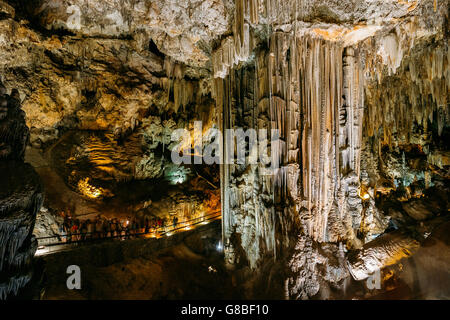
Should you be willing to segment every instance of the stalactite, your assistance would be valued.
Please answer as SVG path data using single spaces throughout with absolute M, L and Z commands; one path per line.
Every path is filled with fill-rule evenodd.
M 413 28 L 408 24 L 377 33 L 383 27 L 345 29 L 339 30 L 301 27 L 299 20 L 311 10 L 312 2 L 268 0 L 258 1 L 258 15 L 254 14 L 253 1 L 238 1 L 232 35 L 225 38 L 213 53 L 214 89 L 217 108 L 221 114 L 220 127 L 222 131 L 229 128 L 278 129 L 281 136 L 278 142 L 260 141 L 269 144 L 271 154 L 280 164 L 269 176 L 261 165 L 233 165 L 225 164 L 221 166 L 223 235 L 226 246 L 225 255 L 229 261 L 246 261 L 254 269 L 268 256 L 278 259 L 296 242 L 298 249 L 290 263 L 291 271 L 300 273 L 298 279 L 304 279 L 304 272 L 316 276 L 315 263 L 301 264 L 300 257 L 307 251 L 322 259 L 318 248 L 329 247 L 339 258 L 339 271 L 342 277 L 337 282 L 348 276 L 342 247 L 358 249 L 386 229 L 387 221 L 381 211 L 376 210 L 372 199 L 374 191 L 364 194 L 367 182 L 367 171 L 374 167 L 382 166 L 384 147 L 396 148 L 400 142 L 413 142 L 420 145 L 432 135 L 444 136 L 450 113 L 448 101 L 449 71 L 449 51 L 443 40 L 429 41 L 425 47 L 398 30 Z M 287 285 L 287 290 L 302 298 L 316 294 L 321 280 L 313 281 L 314 288 L 306 288 L 294 278 Z M 267 39 L 253 39 L 255 17 L 266 24 Z M 368 216 L 377 221 L 369 233 L 360 233 Z M 367 156 L 369 149 L 377 155 L 375 160 Z M 416 131 L 426 132 L 419 139 Z M 249 52 L 241 47 L 248 42 Z M 298 238 L 291 236 L 300 230 Z M 247 25 L 250 37 L 246 39 Z M 369 205 L 370 209 L 363 209 L 363 205 Z
M 239 19 L 239 23 L 235 24 L 234 29 L 235 31 L 234 36 L 230 36 L 222 40 L 221 45 L 213 52 L 212 56 L 213 72 L 214 78 L 224 78 L 229 72 L 229 70 L 243 61 L 247 61 L 253 49 L 253 42 L 249 24 L 242 21 Z M 241 14 L 240 11 L 237 13 Z M 239 3 L 243 0 L 237 2 Z
M 415 49 L 408 58 L 403 59 L 394 73 L 388 74 L 380 80 L 370 82 L 366 91 L 367 99 L 367 116 L 364 121 L 365 134 L 375 137 L 380 145 L 394 146 L 391 139 L 394 133 L 398 135 L 397 143 L 403 144 L 408 143 L 417 143 L 411 134 L 414 128 L 418 128 L 423 134 L 425 139 L 431 134 L 429 124 L 437 123 L 437 136 L 442 135 L 444 124 L 448 122 L 450 112 L 448 94 L 450 85 L 449 76 L 449 53 L 448 46 L 443 43 L 438 43 L 433 47 Z M 370 70 L 372 64 L 369 59 L 366 68 Z M 371 73 L 371 79 L 375 79 L 375 74 Z
M 226 120 L 223 125 L 224 129 L 240 125 L 249 126 L 250 122 L 238 123 L 230 114 L 231 110 L 238 110 L 246 105 L 234 100 L 239 91 L 250 92 L 254 98 L 255 113 L 259 119 L 252 121 L 257 127 L 261 126 L 279 130 L 281 140 L 271 145 L 271 154 L 278 159 L 280 166 L 271 176 L 259 175 L 258 182 L 265 194 L 272 197 L 272 208 L 277 207 L 277 203 L 284 206 L 290 201 L 303 203 L 307 211 L 301 210 L 300 221 L 313 239 L 317 241 L 337 241 L 353 236 L 352 226 L 358 226 L 357 213 L 361 208 L 358 190 L 359 164 L 363 110 L 363 79 L 357 52 L 352 47 L 345 50 L 340 43 L 305 35 L 298 38 L 289 33 L 272 32 L 269 51 L 260 51 L 256 56 L 256 69 L 245 69 L 243 73 L 230 74 L 224 69 L 215 76 L 224 80 L 216 79 L 217 104 L 223 107 Z M 272 239 L 266 243 L 267 249 L 275 254 L 275 237 L 285 237 L 273 233 L 276 224 L 288 234 L 290 222 L 296 219 L 294 213 L 297 209 L 292 208 L 286 211 L 267 213 L 273 217 L 280 215 L 282 219 L 271 219 L 269 225 L 258 226 L 255 237 L 268 236 Z M 224 211 L 231 206 L 242 208 L 244 200 L 231 197 L 224 192 Z M 228 186 L 233 187 L 233 168 L 225 165 L 222 174 Z M 258 79 L 256 87 L 249 88 L 243 85 L 247 78 Z M 233 227 L 228 221 L 225 228 L 230 235 Z M 338 218 L 327 219 L 331 211 Z M 342 225 L 351 229 L 342 234 Z M 227 68 L 233 68 L 233 63 L 226 63 Z M 258 217 L 257 221 L 270 221 L 262 219 Z

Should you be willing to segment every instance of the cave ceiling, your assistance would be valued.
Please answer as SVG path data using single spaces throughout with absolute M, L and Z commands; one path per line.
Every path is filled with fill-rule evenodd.
M 51 139 L 58 135 L 57 128 L 101 129 L 112 130 L 117 127 L 134 127 L 134 121 L 143 119 L 150 108 L 160 113 L 170 110 L 177 111 L 180 103 L 175 97 L 174 79 L 180 80 L 176 86 L 184 92 L 188 85 L 195 94 L 196 103 L 201 104 L 204 97 L 213 96 L 212 79 L 217 76 L 222 77 L 227 73 L 226 68 L 217 59 L 217 52 L 237 33 L 244 39 L 242 23 L 250 27 L 252 34 L 241 41 L 254 49 L 267 41 L 268 29 L 289 32 L 293 30 L 298 35 L 307 33 L 319 38 L 351 44 L 402 27 L 416 30 L 414 41 L 442 33 L 441 14 L 433 19 L 420 19 L 423 10 L 433 2 L 407 1 L 271 1 L 266 4 L 260 1 L 245 1 L 243 22 L 238 24 L 239 2 L 229 1 L 70 1 L 42 0 L 1 2 L 2 17 L 0 27 L 2 31 L 0 67 L 9 83 L 19 88 L 32 132 L 44 133 L 40 140 Z M 252 59 L 250 52 L 244 53 L 228 62 L 229 67 Z M 392 62 L 388 53 L 378 52 L 384 63 L 398 65 L 403 56 Z M 442 11 L 444 6 L 439 1 L 435 10 Z

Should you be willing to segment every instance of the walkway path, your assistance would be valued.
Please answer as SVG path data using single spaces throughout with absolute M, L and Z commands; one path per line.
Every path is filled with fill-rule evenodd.
M 173 224 L 163 227 L 159 227 L 152 229 L 148 232 L 138 232 L 139 230 L 131 231 L 133 230 L 123 231 L 118 235 L 105 236 L 104 234 L 94 233 L 96 232 L 65 235 L 61 235 L 37 238 L 38 244 L 38 249 L 35 255 L 38 256 L 51 254 L 62 251 L 70 250 L 76 246 L 93 244 L 101 241 L 114 240 L 122 240 L 141 238 L 157 238 L 168 237 L 176 233 L 191 230 L 197 226 L 207 224 L 215 220 L 221 219 L 221 211 L 216 211 L 205 216 L 178 223 L 174 225 Z M 68 238 L 74 236 L 78 236 L 80 240 L 73 241 Z

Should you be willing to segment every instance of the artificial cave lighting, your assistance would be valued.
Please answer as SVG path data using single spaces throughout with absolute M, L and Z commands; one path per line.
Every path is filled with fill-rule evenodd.
M 90 179 L 91 178 L 87 177 L 86 178 L 79 181 L 78 184 L 79 191 L 84 195 L 90 198 L 96 199 L 97 198 L 101 197 L 103 193 L 103 189 L 93 186 L 89 183 Z
M 189 169 L 184 168 L 186 167 L 181 166 L 175 167 L 177 166 L 169 166 L 165 171 L 165 176 L 168 180 L 170 184 L 175 185 L 182 184 L 188 180 L 188 177 L 190 173 Z
M 145 299 L 152 300 L 375 300 L 450 299 L 450 100 L 449 1 L 435 0 L 406 1 L 390 0 L 176 0 L 107 0 L 0 0 L 0 300 L 64 299 L 97 300 Z M 168 313 L 182 308 L 164 308 L 167 318 L 181 318 Z M 75 285 L 79 268 L 81 283 Z
M 177 175 L 176 177 L 175 175 L 172 181 L 175 184 L 180 184 L 184 182 L 185 181 L 185 177 L 184 177 L 181 175 Z
M 368 200 L 370 199 L 370 195 L 366 190 L 362 191 L 362 189 L 359 189 L 358 191 L 359 195 L 362 200 Z

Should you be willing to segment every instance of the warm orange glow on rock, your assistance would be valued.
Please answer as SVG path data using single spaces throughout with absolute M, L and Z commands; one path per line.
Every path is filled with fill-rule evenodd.
M 88 178 L 83 179 L 78 182 L 78 187 L 80 192 L 84 195 L 88 197 L 93 199 L 98 198 L 104 193 L 102 188 L 98 188 L 89 184 L 89 182 L 90 178 L 86 177 Z

